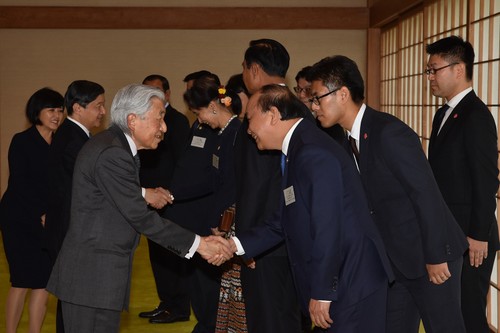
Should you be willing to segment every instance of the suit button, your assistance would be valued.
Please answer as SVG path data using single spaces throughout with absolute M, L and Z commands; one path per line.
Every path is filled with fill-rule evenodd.
M 335 291 L 337 290 L 338 284 L 338 278 L 334 278 L 332 286 L 332 290 Z
M 370 210 L 370 215 L 373 215 L 374 214 L 374 210 Z

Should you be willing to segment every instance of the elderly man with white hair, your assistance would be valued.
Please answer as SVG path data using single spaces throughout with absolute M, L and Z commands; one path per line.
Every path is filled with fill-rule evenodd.
M 218 265 L 232 256 L 225 240 L 219 237 L 201 237 L 159 216 L 156 212 L 148 210 L 139 181 L 139 167 L 137 151 L 141 149 L 155 149 L 167 130 L 163 117 L 165 112 L 163 91 L 147 86 L 134 84 L 125 87 L 118 91 L 111 106 L 111 126 L 88 141 L 80 151 L 75 165 L 70 226 L 46 289 L 61 300 L 66 333 L 83 332 L 119 332 L 121 310 L 128 309 L 133 254 L 138 243 L 141 233 L 181 257 L 190 258 L 197 252 L 211 263 Z

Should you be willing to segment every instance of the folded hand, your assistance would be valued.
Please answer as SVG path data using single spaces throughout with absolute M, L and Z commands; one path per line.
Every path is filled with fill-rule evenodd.
M 156 209 L 160 209 L 164 207 L 164 206 L 168 204 L 172 204 L 174 199 L 173 195 L 167 190 L 161 187 L 156 187 L 158 188 L 147 188 L 146 190 L 145 199 L 148 204 L 149 205 Z

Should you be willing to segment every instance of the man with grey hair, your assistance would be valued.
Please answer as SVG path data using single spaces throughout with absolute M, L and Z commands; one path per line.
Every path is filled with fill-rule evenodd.
M 141 233 L 181 257 L 190 258 L 197 252 L 210 263 L 218 265 L 232 256 L 225 240 L 219 237 L 201 237 L 180 227 L 171 221 L 161 218 L 156 212 L 148 210 L 139 182 L 137 151 L 141 149 L 155 149 L 167 130 L 163 117 L 165 112 L 163 92 L 149 86 L 133 84 L 118 90 L 111 107 L 111 127 L 90 139 L 81 150 L 76 161 L 73 182 L 71 217 L 69 229 L 52 272 L 47 289 L 61 300 L 66 333 L 83 332 L 119 332 L 120 311 L 128 309 L 132 260 Z

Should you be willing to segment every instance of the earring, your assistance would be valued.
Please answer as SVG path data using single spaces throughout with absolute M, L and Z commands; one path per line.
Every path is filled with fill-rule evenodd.
M 214 110 L 212 110 L 213 114 L 214 114 L 218 113 Z

